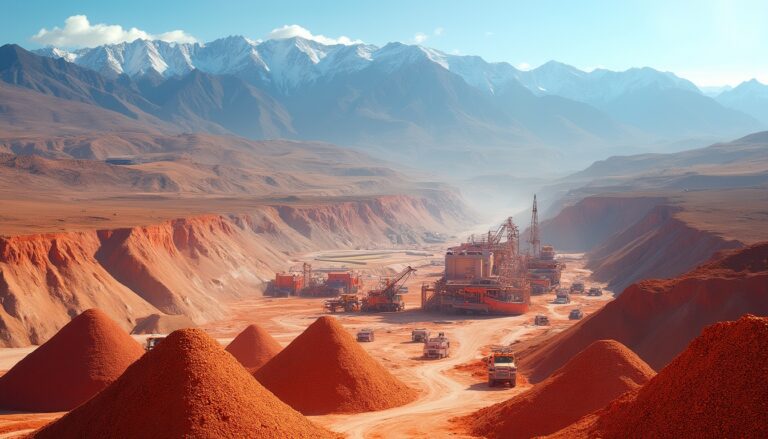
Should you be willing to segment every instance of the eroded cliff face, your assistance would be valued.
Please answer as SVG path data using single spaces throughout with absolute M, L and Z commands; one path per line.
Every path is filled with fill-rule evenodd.
M 744 243 L 724 237 L 710 230 L 705 230 L 680 218 L 684 207 L 664 197 L 611 195 L 589 197 L 563 210 L 555 218 L 542 222 L 542 235 L 544 242 L 551 243 L 561 252 L 575 251 L 587 253 L 587 268 L 592 270 L 595 279 L 606 282 L 614 293 L 619 294 L 629 285 L 642 279 L 672 277 L 682 274 L 707 260 L 718 251 L 743 247 Z
M 678 275 L 707 260 L 718 251 L 743 247 L 742 243 L 735 240 L 727 240 L 712 232 L 699 229 L 679 219 L 676 215 L 682 209 L 676 206 L 660 205 L 650 210 L 644 217 L 623 231 L 610 237 L 603 244 L 589 252 L 587 267 L 593 270 L 593 278 L 609 283 L 609 288 L 618 293 L 636 281 L 649 278 L 666 278 Z
M 541 236 L 547 243 L 555 246 L 560 252 L 587 252 L 602 244 L 613 235 L 621 232 L 642 218 L 655 207 L 667 201 L 662 197 L 632 197 L 610 196 L 593 196 L 584 199 L 573 205 L 565 208 L 555 217 L 541 222 Z
M 263 282 L 289 265 L 288 252 L 420 242 L 425 231 L 449 231 L 467 218 L 456 215 L 455 207 L 426 197 L 384 196 L 354 201 L 293 205 L 265 205 L 242 214 L 206 215 L 160 222 L 154 225 L 87 232 L 0 237 L 0 346 L 20 346 L 42 343 L 83 310 L 95 307 L 102 309 L 129 331 L 138 319 L 153 314 L 186 315 L 199 324 L 227 316 L 227 300 L 260 292 Z
M 111 276 L 109 272 L 94 257 L 102 244 L 95 233 L 64 233 L 0 238 L 0 342 L 1 346 L 20 346 L 42 343 L 82 311 L 89 308 L 100 308 L 112 316 L 126 329 L 130 329 L 137 318 L 153 310 L 153 306 Z

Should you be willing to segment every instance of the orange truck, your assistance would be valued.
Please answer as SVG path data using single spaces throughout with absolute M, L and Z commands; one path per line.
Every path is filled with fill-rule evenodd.
M 304 287 L 304 279 L 302 275 L 289 273 L 276 273 L 274 281 L 269 283 L 265 292 L 266 295 L 275 296 L 282 296 L 297 295 Z

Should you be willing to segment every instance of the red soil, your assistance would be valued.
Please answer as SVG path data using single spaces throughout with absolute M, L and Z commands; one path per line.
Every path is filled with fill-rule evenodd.
M 768 241 L 742 249 L 721 254 L 719 258 L 675 279 L 644 281 L 631 286 L 615 300 L 577 324 L 544 342 L 521 353 L 521 368 L 533 382 L 541 381 L 594 341 L 602 339 L 614 339 L 630 348 L 657 371 L 663 368 L 689 344 L 707 326 L 720 321 L 735 320 L 747 313 L 768 316 Z
M 654 371 L 628 348 L 613 340 L 602 340 L 594 343 L 580 353 L 548 379 L 536 385 L 532 389 L 509 400 L 480 410 L 464 419 L 473 435 L 491 438 L 526 438 L 553 433 L 576 421 L 583 416 L 599 409 L 626 392 L 634 390 L 644 384 L 655 375 Z
M 253 372 L 265 364 L 281 351 L 282 347 L 266 330 L 255 324 L 251 324 L 238 334 L 225 349 L 231 354 L 247 369 Z
M 457 365 L 453 366 L 455 370 L 469 374 L 472 377 L 486 379 L 488 371 L 487 372 L 488 366 L 486 358 L 478 360 L 474 360 L 470 362 Z
M 647 384 L 638 390 L 623 397 L 553 436 L 561 438 L 586 437 L 621 438 L 628 436 L 628 432 L 645 437 L 698 437 L 768 437 L 768 349 L 768 318 L 747 315 L 737 321 L 719 323 L 709 327 L 689 345 L 687 349 Z
M 197 328 L 175 331 L 155 348 L 126 370 L 120 378 L 97 396 L 46 427 L 32 435 L 37 438 L 112 437 L 161 437 L 300 438 L 329 438 L 337 435 L 317 426 L 279 400 L 256 381 L 214 340 Z
M 369 355 L 342 326 L 335 318 L 324 316 L 318 319 L 290 344 L 254 374 L 261 383 L 281 399 L 304 414 L 353 413 L 380 410 L 405 404 L 415 399 L 416 392 L 395 378 Z
M 144 351 L 129 335 L 104 313 L 97 309 L 89 309 L 75 318 L 47 342 L 28 355 L 0 378 L 0 407 L 13 410 L 47 412 L 70 410 L 86 401 L 118 378 L 128 366 L 141 357 Z

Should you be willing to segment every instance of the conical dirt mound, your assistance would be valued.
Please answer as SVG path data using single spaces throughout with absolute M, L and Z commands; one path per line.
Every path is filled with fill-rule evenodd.
M 69 410 L 86 401 L 118 378 L 130 364 L 137 360 L 144 352 L 141 346 L 130 337 L 119 325 L 98 309 L 89 309 L 76 317 L 55 334 L 52 338 L 28 355 L 0 378 L 0 408 L 11 410 L 45 412 Z
M 324 316 L 317 320 L 276 356 L 255 373 L 257 379 L 282 400 L 304 414 L 352 413 L 379 410 L 402 405 L 415 399 L 416 392 L 395 378 L 363 349 L 335 318 Z
M 124 438 L 328 438 L 337 436 L 317 426 L 279 400 L 262 386 L 211 338 L 198 328 L 175 331 L 155 348 L 135 363 L 115 382 L 89 401 L 34 434 L 34 438 L 73 438 L 77 437 Z
M 601 339 L 615 339 L 630 348 L 657 371 L 665 367 L 687 347 L 708 326 L 719 322 L 736 320 L 745 314 L 768 315 L 768 241 L 741 249 L 720 254 L 716 259 L 676 278 L 665 280 L 647 280 L 632 285 L 613 301 L 600 310 L 568 329 L 521 353 L 521 367 L 533 382 L 539 382 L 561 367 L 573 356 L 595 341 Z
M 604 406 L 626 392 L 634 390 L 649 381 L 656 373 L 633 352 L 623 345 L 613 340 L 602 340 L 594 342 L 546 380 L 536 385 L 530 390 L 506 401 L 481 410 L 465 418 L 473 435 L 491 438 L 528 438 L 553 433 L 573 423 L 582 417 Z
M 623 438 L 628 436 L 628 432 L 641 432 L 643 437 L 707 438 L 712 437 L 768 437 L 768 333 L 768 318 L 746 315 L 737 321 L 720 323 L 710 326 L 679 356 L 646 385 L 555 435 L 562 438 L 583 437 Z
M 251 324 L 238 334 L 225 349 L 231 354 L 249 371 L 253 372 L 265 364 L 282 350 L 282 346 L 265 330 L 256 324 Z

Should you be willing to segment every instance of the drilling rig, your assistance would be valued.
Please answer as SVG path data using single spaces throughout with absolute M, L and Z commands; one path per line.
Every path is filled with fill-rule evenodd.
M 555 259 L 555 252 L 553 246 L 549 245 L 541 245 L 537 203 L 536 195 L 534 195 L 531 219 L 531 224 L 529 229 L 528 248 L 529 259 L 528 260 L 528 276 L 530 280 L 532 294 L 542 294 L 559 285 L 562 270 L 565 266 Z
M 539 233 L 538 215 L 537 200 L 535 193 L 534 195 L 532 211 L 531 224 L 529 230 L 529 241 L 528 239 L 529 249 L 530 253 L 533 258 L 539 258 L 541 251 L 541 243 Z

